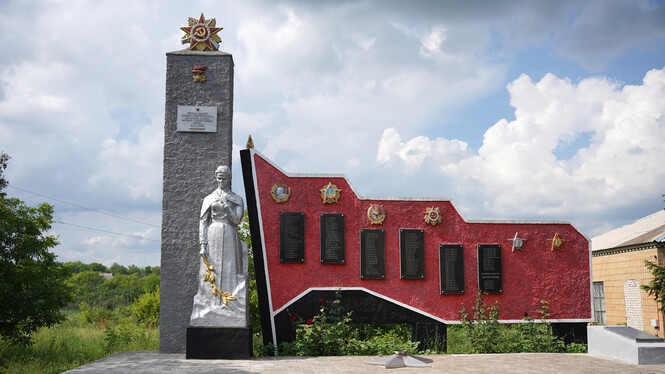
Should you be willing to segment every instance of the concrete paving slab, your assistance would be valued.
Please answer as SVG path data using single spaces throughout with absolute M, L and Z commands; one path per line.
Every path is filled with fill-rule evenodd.
M 361 373 L 365 374 L 401 371 L 407 372 L 438 373 L 563 373 L 567 374 L 588 373 L 665 373 L 665 365 L 637 365 L 586 354 L 527 353 L 509 354 L 472 354 L 435 355 L 425 356 L 433 360 L 431 368 L 407 368 L 389 369 L 365 364 L 377 356 L 296 357 L 265 357 L 246 360 L 186 360 L 184 354 L 168 354 L 155 351 L 126 351 L 115 354 L 71 370 L 65 373 L 109 374 L 114 373 L 190 373 L 194 374 L 213 373 L 287 373 L 296 374 Z

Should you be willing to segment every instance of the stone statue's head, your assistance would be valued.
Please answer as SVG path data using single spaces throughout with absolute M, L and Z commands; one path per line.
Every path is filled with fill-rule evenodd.
M 229 167 L 225 165 L 220 165 L 215 171 L 215 178 L 220 185 L 220 187 L 225 188 L 229 186 L 230 182 L 231 175 L 231 171 Z

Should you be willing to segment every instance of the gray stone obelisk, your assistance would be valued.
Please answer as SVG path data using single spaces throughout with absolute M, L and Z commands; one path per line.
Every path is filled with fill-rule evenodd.
M 231 166 L 232 152 L 233 85 L 234 67 L 232 55 L 221 51 L 185 50 L 167 53 L 163 180 L 160 309 L 160 352 L 185 352 L 186 330 L 190 323 L 193 296 L 197 293 L 198 275 L 200 264 L 198 229 L 202 198 L 215 189 L 214 172 L 219 165 Z

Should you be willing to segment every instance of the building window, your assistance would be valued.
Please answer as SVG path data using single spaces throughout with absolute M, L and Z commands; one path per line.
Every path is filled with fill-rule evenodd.
M 606 316 L 605 299 L 603 282 L 593 282 L 593 291 L 594 313 L 594 322 L 598 325 L 606 325 Z

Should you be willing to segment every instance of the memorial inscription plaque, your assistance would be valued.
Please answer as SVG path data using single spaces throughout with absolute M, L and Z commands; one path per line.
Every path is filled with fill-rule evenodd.
M 345 263 L 345 227 L 344 214 L 328 213 L 320 213 L 320 259 L 321 263 L 337 264 L 341 264 Z
M 460 294 L 464 293 L 464 268 L 463 245 L 459 244 L 439 244 L 440 276 L 440 288 L 441 294 Z
M 423 279 L 425 267 L 424 260 L 424 230 L 418 229 L 400 229 L 400 279 Z
M 361 279 L 385 279 L 385 229 L 360 229 L 360 249 L 361 255 L 360 257 Z
M 478 287 L 481 292 L 490 293 L 502 293 L 502 275 L 501 252 L 501 244 L 480 244 L 477 246 L 478 250 Z
M 177 110 L 177 132 L 217 132 L 217 107 L 211 106 L 188 106 L 178 105 Z
M 280 263 L 300 263 L 304 262 L 305 250 L 305 219 L 304 221 L 305 215 L 303 212 L 280 212 Z

